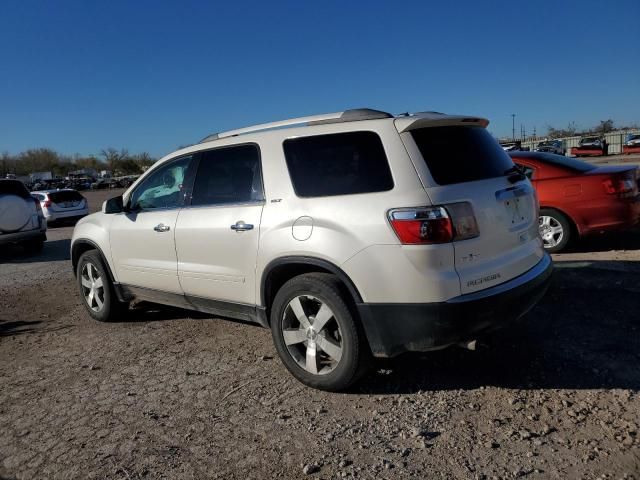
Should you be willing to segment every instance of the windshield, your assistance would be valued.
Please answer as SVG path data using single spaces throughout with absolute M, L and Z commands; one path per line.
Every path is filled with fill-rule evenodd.
M 506 171 L 514 167 L 513 163 L 498 142 L 483 127 L 442 126 L 444 127 L 430 127 L 413 130 L 411 133 L 435 182 L 442 185 L 474 181 L 504 176 Z
M 597 137 L 587 137 L 580 140 L 580 143 L 593 143 L 599 141 L 599 138 Z

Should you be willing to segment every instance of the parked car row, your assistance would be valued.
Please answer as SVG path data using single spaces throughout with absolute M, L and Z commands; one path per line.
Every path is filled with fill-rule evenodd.
M 605 138 L 597 135 L 589 135 L 580 138 L 577 146 L 571 148 L 571 155 L 577 157 L 600 156 L 605 156 L 609 154 L 609 145 Z M 559 155 L 567 155 L 567 149 L 566 142 L 561 140 L 545 140 L 538 143 L 533 151 L 551 153 Z M 628 134 L 625 139 L 622 145 L 622 153 L 627 154 L 636 153 L 640 153 L 640 134 Z M 518 140 L 510 142 L 506 141 L 499 142 L 505 152 L 521 151 L 530 151 L 530 147 L 522 147 L 522 141 Z
M 90 189 L 106 189 L 123 188 L 127 188 L 132 185 L 139 176 L 128 176 L 115 179 L 116 178 L 106 178 L 100 179 L 95 182 L 91 184 Z
M 503 151 L 486 129 L 487 119 L 427 112 L 397 117 L 376 110 L 360 109 L 285 121 L 214 134 L 157 162 L 128 191 L 105 202 L 101 211 L 77 222 L 71 242 L 71 258 L 79 293 L 88 314 L 97 321 L 119 320 L 134 300 L 145 300 L 253 322 L 270 329 L 276 350 L 287 369 L 304 384 L 325 390 L 342 390 L 353 384 L 366 372 L 371 356 L 391 357 L 407 351 L 430 351 L 454 345 L 470 346 L 481 334 L 519 319 L 541 299 L 549 285 L 553 266 L 549 253 L 562 250 L 570 241 L 593 233 L 629 228 L 640 222 L 639 176 L 637 166 L 599 167 L 554 153 L 560 146 L 545 142 L 543 152 Z M 30 219 L 24 223 L 0 208 L 0 231 L 10 236 L 15 228 L 27 228 L 31 236 L 14 238 L 42 242 L 46 221 L 86 215 L 86 200 L 75 190 L 49 190 L 17 195 Z

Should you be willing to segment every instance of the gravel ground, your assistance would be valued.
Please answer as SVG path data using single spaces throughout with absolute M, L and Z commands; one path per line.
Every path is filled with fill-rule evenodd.
M 90 320 L 84 312 L 71 274 L 68 250 L 72 227 L 50 228 L 43 253 L 29 257 L 16 248 L 0 252 L 0 478 L 228 479 L 301 478 L 583 478 L 640 479 L 640 294 L 640 232 L 588 241 L 570 253 L 557 255 L 553 286 L 544 300 L 518 324 L 493 336 L 475 352 L 453 349 L 377 362 L 372 373 L 351 391 L 340 395 L 316 391 L 298 384 L 278 360 L 267 329 L 177 309 L 140 303 L 122 323 L 102 324 Z M 97 208 L 106 192 L 88 192 L 90 203 Z

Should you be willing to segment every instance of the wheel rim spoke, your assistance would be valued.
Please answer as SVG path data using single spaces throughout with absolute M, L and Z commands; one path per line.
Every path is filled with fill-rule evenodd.
M 306 328 L 310 328 L 310 323 L 308 318 L 303 308 L 299 297 L 295 297 L 289 304 L 299 322 L 302 327 Z
M 316 342 L 318 347 L 331 357 L 334 361 L 339 362 L 341 358 L 342 354 L 342 349 L 340 345 L 332 339 L 329 338 L 323 335 L 318 335 Z
M 96 293 L 94 297 L 97 305 L 97 309 L 99 310 L 101 309 L 103 305 L 103 301 L 100 299 L 100 295 Z
M 312 327 L 317 333 L 321 332 L 328 321 L 333 317 L 333 313 L 329 307 L 324 303 L 323 303 L 317 313 L 313 321 Z
M 80 278 L 80 282 L 85 294 L 85 299 L 89 308 L 98 313 L 104 306 L 104 283 L 99 271 L 95 267 L 92 263 L 87 262 L 84 266 Z
M 301 343 L 307 340 L 306 330 L 302 329 L 284 329 L 283 334 L 284 340 L 286 345 L 292 345 Z
M 307 371 L 313 374 L 318 374 L 317 363 L 317 350 L 315 342 L 309 342 L 306 349 L 306 360 L 305 364 Z

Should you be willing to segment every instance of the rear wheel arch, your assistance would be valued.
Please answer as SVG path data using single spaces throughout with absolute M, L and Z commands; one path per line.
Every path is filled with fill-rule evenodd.
M 336 276 L 345 289 L 353 304 L 362 303 L 362 298 L 356 286 L 346 273 L 336 265 L 326 260 L 313 257 L 301 256 L 290 256 L 276 259 L 272 261 L 267 265 L 262 273 L 260 295 L 261 304 L 266 308 L 268 319 L 271 306 L 279 289 L 289 280 L 302 274 L 315 272 L 332 274 Z
M 571 214 L 567 213 L 565 210 L 549 205 L 540 205 L 540 210 L 552 210 L 557 212 L 563 215 L 567 219 L 570 224 L 573 233 L 578 237 L 582 236 L 582 233 L 577 223 Z

